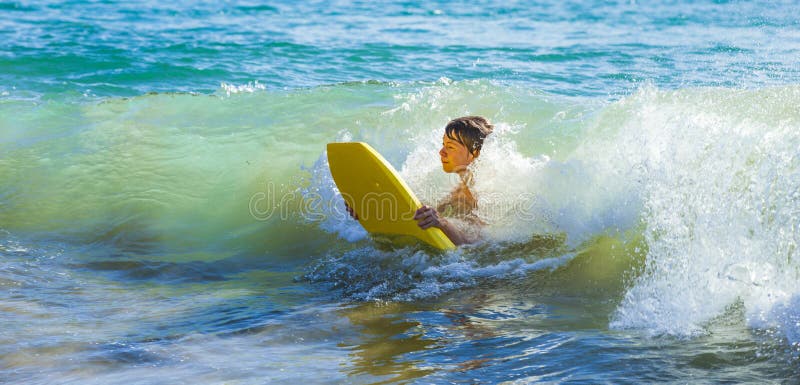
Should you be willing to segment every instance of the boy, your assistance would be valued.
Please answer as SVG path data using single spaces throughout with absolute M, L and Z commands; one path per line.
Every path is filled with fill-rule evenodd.
M 455 245 L 460 245 L 474 242 L 478 240 L 478 235 L 477 228 L 484 224 L 473 212 L 477 207 L 477 201 L 469 188 L 472 184 L 472 176 L 468 167 L 480 154 L 484 140 L 493 130 L 493 126 L 485 118 L 478 116 L 466 116 L 451 120 L 446 126 L 442 141 L 442 147 L 439 152 L 443 170 L 448 173 L 455 173 L 459 175 L 460 182 L 444 201 L 435 208 L 424 205 L 415 212 L 414 218 L 422 229 L 436 227 L 442 230 Z M 348 212 L 351 217 L 358 219 L 357 214 L 345 203 Z M 456 225 L 457 221 L 469 226 Z
M 465 222 L 473 227 L 483 225 L 482 221 L 475 216 L 474 211 L 477 207 L 477 201 L 469 189 L 472 184 L 472 176 L 468 167 L 480 154 L 484 140 L 493 130 L 493 126 L 485 118 L 478 116 L 466 116 L 451 120 L 446 126 L 443 138 L 442 147 L 439 152 L 443 170 L 448 173 L 457 173 L 460 178 L 459 184 L 437 208 L 424 205 L 416 211 L 414 218 L 422 229 L 433 227 L 441 229 L 455 245 L 460 245 L 474 242 L 478 240 L 478 235 L 461 226 L 457 226 L 451 219 L 457 219 Z

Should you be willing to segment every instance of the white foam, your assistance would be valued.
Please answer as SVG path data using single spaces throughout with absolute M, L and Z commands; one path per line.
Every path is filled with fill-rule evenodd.
M 790 326 L 793 312 L 773 309 L 791 308 L 784 304 L 800 292 L 796 246 L 799 239 L 800 200 L 796 199 L 800 185 L 800 116 L 787 112 L 800 101 L 797 87 L 756 91 L 716 90 L 711 89 L 664 92 L 648 87 L 609 110 L 622 115 L 622 124 L 610 140 L 621 155 L 618 164 L 633 171 L 629 177 L 642 180 L 642 197 L 645 202 L 646 241 L 649 247 L 645 272 L 627 293 L 613 318 L 611 327 L 644 329 L 654 334 L 689 336 L 705 333 L 707 325 L 739 300 L 744 304 L 748 320 L 753 327 L 771 326 L 784 328 L 788 336 L 796 332 L 796 326 Z
M 342 289 L 345 296 L 358 300 L 382 300 L 409 301 L 439 296 L 455 289 L 475 286 L 481 281 L 503 279 L 525 275 L 534 271 L 553 270 L 564 265 L 573 258 L 574 254 L 566 254 L 559 257 L 543 259 L 531 262 L 519 258 L 487 264 L 481 264 L 471 259 L 469 248 L 456 250 L 439 255 L 432 255 L 412 248 L 389 251 L 383 251 L 368 246 L 340 253 L 332 253 L 325 259 L 320 261 L 311 273 L 307 274 L 306 278 L 318 282 L 326 282 Z
M 629 229 L 637 223 L 640 209 L 635 191 L 626 190 L 628 186 L 619 174 L 613 180 L 609 175 L 598 172 L 597 168 L 579 159 L 560 161 L 551 160 L 546 154 L 528 157 L 521 154 L 514 139 L 517 128 L 504 122 L 495 122 L 495 132 L 487 138 L 480 156 L 471 166 L 475 182 L 472 190 L 478 200 L 478 214 L 489 225 L 484 228 L 484 234 L 493 241 L 525 242 L 534 234 L 553 233 L 566 233 L 569 244 L 577 245 L 600 233 Z M 440 129 L 414 138 L 416 145 L 404 163 L 400 173 L 424 203 L 435 204 L 445 197 L 458 182 L 456 175 L 442 173 L 437 150 L 443 133 Z
M 795 293 L 793 296 L 785 301 L 779 302 L 771 309 L 765 315 L 763 319 L 764 323 L 754 322 L 754 326 L 756 325 L 762 328 L 775 328 L 781 331 L 783 336 L 791 346 L 796 349 L 800 349 L 800 294 Z
M 305 213 L 306 218 L 319 223 L 320 228 L 327 232 L 332 233 L 351 243 L 365 239 L 368 234 L 360 224 L 346 213 L 343 199 L 333 180 L 329 167 L 326 153 L 322 153 L 310 170 L 311 174 L 309 186 L 302 191 L 305 200 L 319 203 L 313 206 L 313 212 Z M 343 132 L 339 135 L 349 137 L 349 133 Z
M 238 85 L 222 82 L 219 87 L 225 92 L 227 96 L 231 96 L 231 94 L 246 93 L 252 93 L 263 90 L 266 90 L 266 85 L 262 84 L 258 80 L 245 84 Z

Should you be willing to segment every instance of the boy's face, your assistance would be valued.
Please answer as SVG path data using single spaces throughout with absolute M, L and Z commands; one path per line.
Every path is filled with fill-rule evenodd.
M 445 134 L 443 137 L 442 147 L 439 152 L 440 157 L 442 164 L 443 170 L 448 173 L 463 171 L 474 159 L 474 156 L 469 152 L 465 146 L 457 141 L 450 138 Z

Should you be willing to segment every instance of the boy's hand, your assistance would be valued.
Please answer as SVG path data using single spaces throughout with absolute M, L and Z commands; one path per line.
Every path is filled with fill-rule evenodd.
M 358 220 L 358 216 L 357 215 L 351 207 L 345 201 L 345 206 L 347 211 L 351 218 Z
M 413 219 L 417 220 L 419 228 L 426 229 L 432 227 L 442 228 L 442 220 L 437 212 L 434 208 L 424 205 L 416 211 Z

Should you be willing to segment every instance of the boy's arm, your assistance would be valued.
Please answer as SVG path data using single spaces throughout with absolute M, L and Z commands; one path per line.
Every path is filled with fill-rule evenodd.
M 421 228 L 426 229 L 432 227 L 436 227 L 442 230 L 455 245 L 461 245 L 474 242 L 478 239 L 470 239 L 465 232 L 457 227 L 453 222 L 441 217 L 437 211 L 429 206 L 424 205 L 416 211 L 414 219 L 418 221 L 418 224 Z
M 463 231 L 460 230 L 449 221 L 444 218 L 440 218 L 438 226 L 434 226 L 441 229 L 450 240 L 457 246 L 464 245 L 462 244 L 472 243 L 465 235 Z

